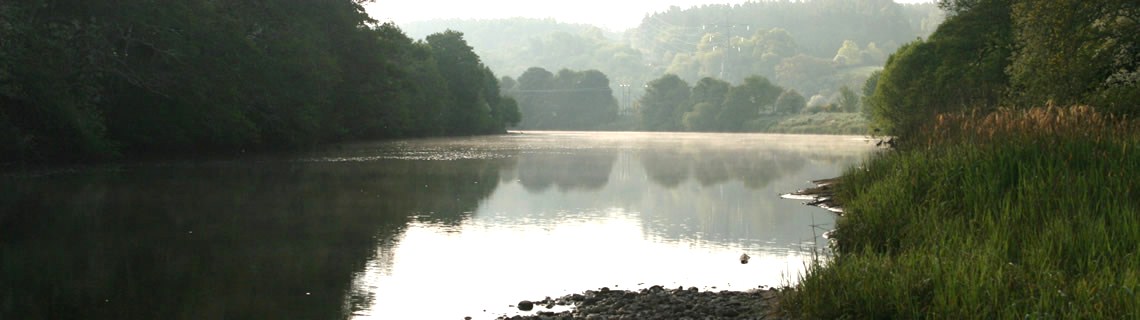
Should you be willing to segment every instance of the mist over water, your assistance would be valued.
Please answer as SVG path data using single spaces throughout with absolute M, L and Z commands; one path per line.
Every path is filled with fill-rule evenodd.
M 863 159 L 873 148 L 859 137 L 741 134 L 528 132 L 501 136 L 408 140 L 344 145 L 339 150 L 289 157 L 214 162 L 130 165 L 33 176 L 8 176 L 0 202 L 0 261 L 3 265 L 0 318 L 46 317 L 121 318 L 463 318 L 489 318 L 514 312 L 511 303 L 598 288 L 635 289 L 654 285 L 696 287 L 706 290 L 744 290 L 793 282 L 812 253 L 825 247 L 819 235 L 835 221 L 832 214 L 777 196 L 807 186 L 807 180 L 831 177 Z M 742 266 L 736 258 L 745 251 L 754 259 Z

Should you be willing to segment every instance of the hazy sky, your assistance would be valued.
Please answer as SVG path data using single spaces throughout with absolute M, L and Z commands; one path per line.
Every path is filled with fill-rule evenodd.
M 397 24 L 439 18 L 445 19 L 449 18 L 480 19 L 518 17 L 543 18 L 553 18 L 563 22 L 591 24 L 618 31 L 637 26 L 646 13 L 666 10 L 669 6 L 674 5 L 684 8 L 703 4 L 744 3 L 744 0 L 652 0 L 645 1 L 603 0 L 545 1 L 523 0 L 442 1 L 432 0 L 377 0 L 365 6 L 372 17 L 381 21 L 393 21 Z M 904 3 L 918 3 L 930 2 L 934 0 L 895 0 Z

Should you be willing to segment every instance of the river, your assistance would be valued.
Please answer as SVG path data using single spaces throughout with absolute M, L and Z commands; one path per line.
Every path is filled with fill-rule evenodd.
M 860 137 L 746 134 L 527 132 L 496 136 L 403 140 L 343 145 L 333 150 L 286 156 L 258 156 L 232 160 L 119 164 L 6 175 L 0 182 L 0 319 L 461 319 L 467 315 L 480 320 L 518 313 L 511 305 L 523 299 L 538 299 L 603 287 L 634 290 L 652 285 L 695 287 L 705 290 L 740 290 L 793 283 L 813 254 L 826 248 L 820 235 L 834 224 L 833 214 L 777 195 L 810 186 L 808 180 L 832 177 L 865 159 L 875 148 Z M 747 265 L 736 260 L 743 252 L 753 257 Z

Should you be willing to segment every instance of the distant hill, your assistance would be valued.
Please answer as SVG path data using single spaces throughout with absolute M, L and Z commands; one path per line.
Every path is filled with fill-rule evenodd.
M 466 39 L 488 66 L 498 75 L 516 77 L 529 67 L 538 66 L 554 70 L 563 68 L 588 69 L 601 67 L 594 66 L 547 63 L 547 60 L 568 61 L 575 59 L 566 52 L 534 52 L 540 50 L 542 40 L 557 35 L 564 40 L 563 45 L 574 46 L 576 50 L 596 50 L 591 46 L 598 42 L 607 44 L 614 43 L 621 38 L 620 34 L 605 31 L 593 25 L 562 23 L 552 19 L 510 18 L 504 19 L 469 20 L 459 19 L 432 20 L 400 24 L 401 29 L 414 39 L 421 39 L 427 35 L 449 29 L 465 33 Z
M 550 19 L 437 20 L 404 24 L 400 27 L 413 39 L 447 29 L 463 32 L 475 51 L 498 76 L 517 77 L 529 67 L 540 67 L 553 72 L 565 68 L 575 70 L 598 70 L 608 75 L 616 93 L 622 84 L 630 86 L 634 97 L 639 97 L 644 84 L 666 73 L 674 73 L 692 84 L 703 77 L 714 77 L 737 83 L 752 75 L 761 75 L 785 87 L 794 89 L 810 97 L 815 94 L 830 95 L 841 86 L 860 87 L 870 71 L 881 67 L 889 55 L 901 45 L 930 34 L 944 20 L 944 13 L 934 4 L 898 4 L 890 0 L 810 0 L 801 2 L 781 1 L 763 1 L 732 5 L 709 5 L 685 9 L 674 7 L 662 12 L 648 13 L 639 26 L 619 34 L 588 25 L 563 23 Z

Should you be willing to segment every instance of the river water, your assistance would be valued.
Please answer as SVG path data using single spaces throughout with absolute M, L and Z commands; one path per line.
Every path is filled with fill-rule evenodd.
M 835 222 L 832 214 L 777 195 L 810 186 L 808 180 L 833 177 L 862 160 L 875 149 L 860 137 L 742 134 L 528 132 L 496 136 L 392 141 L 343 145 L 334 150 L 292 156 L 265 156 L 225 161 L 170 162 L 91 167 L 4 176 L 0 184 L 0 319 L 461 319 L 467 315 L 480 320 L 519 313 L 511 305 L 523 299 L 542 299 L 596 288 L 637 289 L 653 285 L 697 287 L 703 290 L 742 290 L 793 283 L 813 254 L 826 247 L 820 235 Z M 752 256 L 749 264 L 738 263 L 742 252 Z

